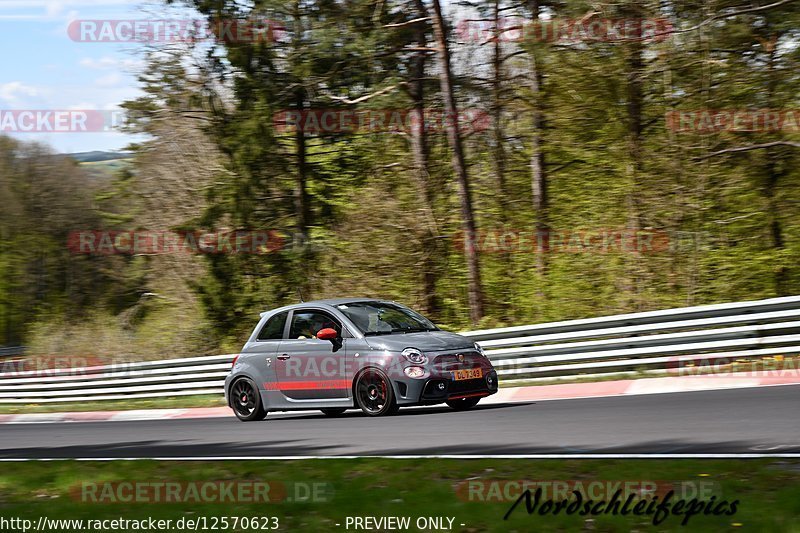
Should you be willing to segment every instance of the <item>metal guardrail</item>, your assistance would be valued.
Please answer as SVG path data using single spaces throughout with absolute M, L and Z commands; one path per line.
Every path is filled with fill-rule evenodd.
M 467 332 L 462 334 L 480 343 L 497 369 L 503 383 L 509 384 L 583 377 L 590 379 L 633 373 L 659 373 L 715 361 L 800 354 L 800 296 L 702 306 Z M 79 369 L 59 369 L 42 372 L 37 370 L 0 373 L 0 403 L 30 404 L 220 394 L 234 355 L 220 355 L 102 366 Z
M 26 347 L 22 346 L 2 346 L 0 349 L 0 359 L 8 358 L 23 355 Z
M 223 383 L 230 370 L 235 354 L 221 355 L 107 365 L 82 368 L 50 368 L 6 372 L 0 373 L 0 404 L 28 404 L 150 398 L 173 397 L 191 395 L 222 395 Z

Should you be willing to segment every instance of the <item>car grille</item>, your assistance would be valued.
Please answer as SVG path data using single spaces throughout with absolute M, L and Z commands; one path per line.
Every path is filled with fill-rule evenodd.
M 442 401 L 448 397 L 458 396 L 464 394 L 485 392 L 491 394 L 497 391 L 497 376 L 496 372 L 492 370 L 484 375 L 482 378 L 466 380 L 453 380 L 446 376 L 437 377 L 435 376 L 428 380 L 423 390 L 421 400 L 437 400 Z M 492 377 L 492 386 L 488 386 L 487 375 Z M 443 383 L 446 384 L 444 390 L 439 389 L 439 385 Z
M 482 365 L 483 358 L 476 352 L 471 352 L 470 351 L 441 355 L 434 359 L 434 367 L 440 372 L 445 372 L 454 370 L 480 368 Z M 463 356 L 463 361 L 459 360 L 459 355 Z
M 487 386 L 484 378 L 470 380 L 450 381 L 448 389 L 448 394 L 450 395 L 481 390 L 487 390 Z

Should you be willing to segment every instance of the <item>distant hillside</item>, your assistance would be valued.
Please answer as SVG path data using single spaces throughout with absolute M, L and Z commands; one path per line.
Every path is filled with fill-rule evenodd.
M 96 151 L 92 151 L 88 152 L 84 152 L 65 154 L 67 156 L 72 158 L 81 163 L 92 162 L 98 162 L 115 160 L 128 159 L 132 158 L 133 154 L 126 152 Z
M 133 163 L 133 154 L 124 152 L 90 151 L 92 152 L 87 152 L 68 154 L 64 154 L 68 157 L 75 159 L 79 164 L 88 174 L 91 177 L 98 180 L 107 180 L 112 178 L 120 170 L 124 168 L 130 168 Z

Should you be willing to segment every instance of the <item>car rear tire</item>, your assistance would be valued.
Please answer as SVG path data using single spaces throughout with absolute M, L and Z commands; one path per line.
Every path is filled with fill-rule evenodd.
M 333 417 L 338 416 L 344 413 L 347 409 L 345 408 L 326 408 L 320 410 L 327 416 Z
M 354 394 L 357 406 L 368 416 L 382 416 L 394 414 L 399 410 L 396 402 L 392 385 L 388 377 L 381 370 L 374 368 L 369 368 L 360 373 L 356 379 L 354 387 Z
M 455 400 L 450 400 L 446 402 L 449 407 L 457 411 L 464 411 L 472 408 L 479 403 L 481 397 L 469 397 Z
M 250 379 L 246 377 L 241 377 L 234 381 L 230 390 L 230 405 L 238 419 L 245 422 L 263 420 L 267 413 L 262 402 L 260 394 L 255 383 Z

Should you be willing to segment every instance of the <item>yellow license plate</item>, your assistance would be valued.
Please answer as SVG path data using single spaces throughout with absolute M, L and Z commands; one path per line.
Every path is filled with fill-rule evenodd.
M 453 371 L 453 379 L 457 381 L 461 380 L 465 380 L 478 379 L 482 377 L 482 368 L 477 368 L 475 369 L 457 370 Z

